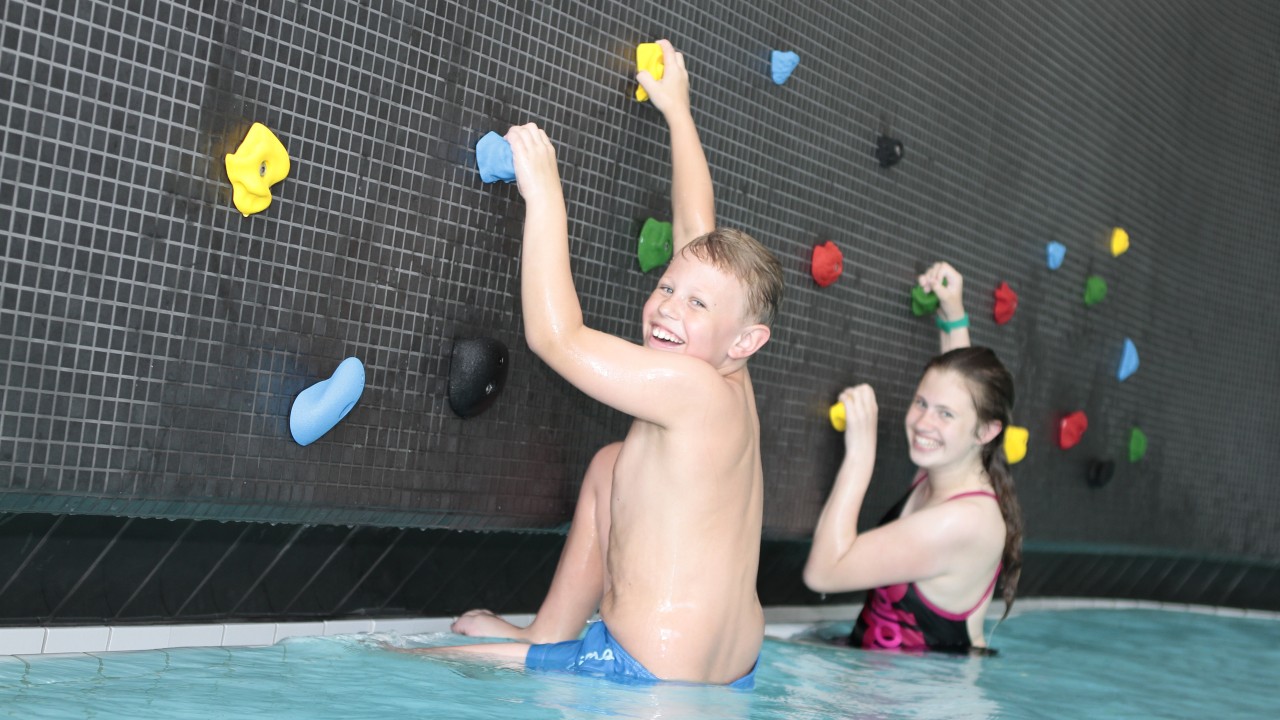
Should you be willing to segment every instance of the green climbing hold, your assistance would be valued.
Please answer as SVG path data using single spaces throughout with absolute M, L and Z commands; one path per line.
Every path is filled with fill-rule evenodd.
M 1094 275 L 1090 275 L 1086 281 L 1084 296 L 1085 305 L 1090 307 L 1102 301 L 1105 297 L 1107 293 L 1107 287 L 1106 283 L 1101 277 Z
M 920 317 L 935 312 L 939 305 L 939 299 L 935 293 L 924 291 L 921 286 L 914 286 L 911 291 L 911 306 L 912 312 L 915 316 Z
M 647 272 L 656 267 L 664 265 L 670 261 L 673 251 L 673 235 L 671 223 L 648 218 L 643 225 L 639 238 L 637 249 L 637 257 L 642 271 Z
M 1129 462 L 1135 463 L 1143 459 L 1147 451 L 1148 442 L 1145 433 L 1138 427 L 1132 428 L 1129 440 Z

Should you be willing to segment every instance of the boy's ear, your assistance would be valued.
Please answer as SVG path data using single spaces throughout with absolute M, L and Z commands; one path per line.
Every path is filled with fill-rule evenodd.
M 735 360 L 748 358 L 755 353 L 769 341 L 772 332 L 768 326 L 761 324 L 754 324 L 743 329 L 735 342 L 729 349 L 728 356 Z
M 998 420 L 993 420 L 980 428 L 979 433 L 980 444 L 985 445 L 991 442 L 1000 432 L 1003 428 L 1002 423 Z

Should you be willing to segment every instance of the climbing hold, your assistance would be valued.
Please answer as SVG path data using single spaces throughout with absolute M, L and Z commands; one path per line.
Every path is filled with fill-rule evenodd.
M 1066 252 L 1066 247 L 1060 243 L 1056 242 L 1049 242 L 1046 247 L 1047 257 L 1047 264 L 1050 270 L 1056 270 L 1060 268 L 1064 260 Z
M 800 58 L 798 54 L 792 51 L 783 51 L 773 50 L 771 53 L 771 75 L 774 83 L 780 85 L 784 83 L 791 75 L 800 62 Z
M 673 232 L 672 223 L 659 221 L 649 217 L 643 225 L 638 239 L 637 250 L 637 256 L 642 272 L 648 272 L 652 269 L 667 264 L 673 255 Z
M 1115 471 L 1115 462 L 1111 460 L 1107 460 L 1091 459 L 1088 463 L 1086 481 L 1089 486 L 1096 488 L 1100 488 L 1109 483 L 1113 476 Z
M 1136 426 L 1131 429 L 1128 448 L 1129 463 L 1134 463 L 1138 462 L 1144 458 L 1147 451 L 1148 440 L 1144 432 Z
M 491 183 L 499 181 L 510 183 L 516 180 L 511 147 L 506 138 L 491 130 L 476 143 L 476 156 L 477 166 L 483 183 Z
M 1026 457 L 1029 432 L 1027 428 L 1011 425 L 1005 429 L 1004 438 L 1004 448 L 1007 464 L 1014 465 Z
M 1006 324 L 1014 315 L 1018 302 L 1018 296 L 1007 283 L 1002 281 L 1000 285 L 994 290 L 995 302 L 993 314 L 996 324 L 1001 325 Z
M 655 80 L 662 80 L 664 72 L 664 60 L 661 46 L 656 43 L 642 43 L 637 46 L 636 56 L 638 71 L 648 71 Z M 642 86 L 637 86 L 635 96 L 638 101 L 644 102 L 648 100 L 649 96 Z
M 877 139 L 877 146 L 875 151 L 875 155 L 882 167 L 887 168 L 892 166 L 899 162 L 904 155 L 904 147 L 901 141 L 881 135 Z
M 269 187 L 287 177 L 290 169 L 290 161 L 287 151 L 279 139 L 263 124 L 254 122 L 236 152 L 225 156 L 226 172 L 233 186 L 233 201 L 237 209 L 245 216 L 262 211 L 270 205 L 272 198 Z
M 837 432 L 844 432 L 847 425 L 847 420 L 845 407 L 842 402 L 838 402 L 829 407 L 829 419 L 832 426 Z
M 913 315 L 920 317 L 935 312 L 939 305 L 939 299 L 934 292 L 925 292 L 921 286 L 914 286 L 911 291 L 911 307 Z
M 1124 229 L 1117 227 L 1112 230 L 1110 241 L 1110 249 L 1113 257 L 1117 257 L 1127 251 L 1129 247 L 1129 235 Z
M 1135 346 L 1131 339 L 1125 337 L 1122 356 L 1117 373 L 1117 377 L 1119 381 L 1124 381 L 1134 373 L 1139 367 L 1139 357 Z
M 362 394 L 365 382 L 365 368 L 358 358 L 350 357 L 340 363 L 330 378 L 317 383 L 305 389 L 297 396 L 292 405 L 289 420 L 290 432 L 297 443 L 303 446 L 310 444 L 325 434 L 347 415 Z
M 815 245 L 811 262 L 811 274 L 817 284 L 821 287 L 827 287 L 834 283 L 842 275 L 843 265 L 843 256 L 840 250 L 832 241 L 828 240 L 823 245 Z
M 1107 287 L 1106 283 L 1101 277 L 1094 275 L 1090 275 L 1086 280 L 1084 295 L 1084 301 L 1086 306 L 1090 307 L 1097 304 L 1103 300 L 1107 293 Z
M 1062 418 L 1059 424 L 1059 431 L 1058 438 L 1060 447 L 1065 450 L 1074 446 L 1079 443 L 1088 426 L 1087 417 L 1083 411 L 1075 411 Z
M 455 339 L 450 362 L 448 390 L 448 401 L 453 412 L 464 419 L 478 415 L 492 405 L 504 388 L 507 375 L 508 351 L 502 343 L 494 339 L 482 337 Z

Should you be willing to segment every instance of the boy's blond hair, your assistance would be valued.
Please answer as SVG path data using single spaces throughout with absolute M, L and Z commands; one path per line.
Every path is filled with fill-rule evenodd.
M 747 315 L 765 326 L 771 326 L 782 298 L 784 284 L 781 265 L 771 252 L 745 232 L 726 228 L 718 228 L 691 241 L 682 251 L 711 264 L 719 270 L 736 278 L 744 287 L 747 293 Z

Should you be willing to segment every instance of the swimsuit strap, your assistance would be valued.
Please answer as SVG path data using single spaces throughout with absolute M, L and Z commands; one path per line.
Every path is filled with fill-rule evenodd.
M 964 497 L 977 496 L 983 496 L 990 497 L 998 501 L 998 497 L 993 493 L 985 491 L 968 491 L 970 492 L 959 493 L 948 498 L 943 502 L 946 502 Z
M 910 487 L 913 490 L 919 485 L 928 477 L 928 473 L 924 470 L 920 470 L 915 478 L 914 478 Z
M 992 595 L 998 580 L 1000 574 L 1002 570 L 1002 562 L 999 563 L 991 581 L 988 587 L 978 602 L 965 616 L 971 615 L 974 612 Z
M 1002 563 L 999 563 L 991 581 L 988 587 L 974 607 L 964 614 L 966 618 L 974 612 L 992 595 L 1002 569 Z M 993 493 L 985 491 L 970 491 L 957 494 L 948 498 L 945 502 L 965 497 L 978 496 L 984 496 L 992 498 L 998 502 L 998 497 Z

